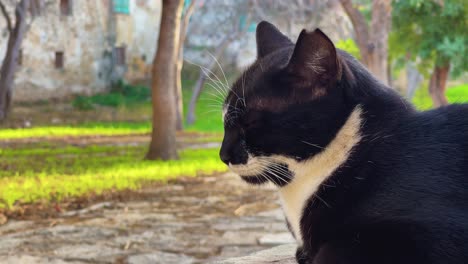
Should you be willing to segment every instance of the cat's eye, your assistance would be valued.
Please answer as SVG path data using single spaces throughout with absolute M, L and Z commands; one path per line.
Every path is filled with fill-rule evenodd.
M 261 113 L 260 113 L 256 111 L 250 111 L 246 113 L 242 121 L 242 127 L 246 130 L 252 129 L 258 127 L 261 121 Z

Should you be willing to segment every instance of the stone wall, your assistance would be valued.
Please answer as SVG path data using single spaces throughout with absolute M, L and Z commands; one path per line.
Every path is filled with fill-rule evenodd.
M 44 5 L 40 13 L 33 20 L 24 40 L 22 47 L 21 65 L 16 75 L 14 95 L 16 101 L 45 99 L 61 97 L 76 93 L 93 93 L 104 90 L 114 80 L 125 78 L 129 81 L 145 78 L 148 74 L 148 69 L 155 52 L 161 9 L 160 1 L 141 0 L 129 1 L 129 14 L 114 13 L 111 0 L 87 1 L 68 1 L 71 6 L 71 14 L 62 14 L 60 7 L 60 1 L 48 0 Z M 9 35 L 5 33 L 0 37 L 0 55 L 3 60 Z M 116 62 L 116 52 L 115 47 L 125 47 L 124 59 L 120 58 L 122 65 Z M 63 67 L 56 67 L 56 52 L 63 52 Z M 6 24 L 4 19 L 0 19 L 0 26 L 5 32 Z

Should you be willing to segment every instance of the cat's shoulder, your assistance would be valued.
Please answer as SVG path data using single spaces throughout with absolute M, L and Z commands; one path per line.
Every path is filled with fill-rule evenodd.
M 453 126 L 468 126 L 468 104 L 453 104 L 426 111 L 418 112 L 413 116 L 412 121 L 416 123 L 416 125 L 431 126 L 438 126 L 442 125 L 451 126 L 445 128 L 451 128 Z M 468 134 L 468 131 L 465 132 Z

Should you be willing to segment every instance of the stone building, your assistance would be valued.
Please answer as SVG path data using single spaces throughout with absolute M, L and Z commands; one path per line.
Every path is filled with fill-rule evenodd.
M 83 0 L 31 0 L 31 3 L 40 5 L 39 11 L 35 12 L 32 22 L 23 42 L 19 60 L 20 65 L 16 74 L 14 94 L 14 99 L 18 101 L 58 98 L 77 93 L 93 93 L 104 90 L 114 80 L 125 79 L 131 82 L 140 80 L 148 77 L 151 62 L 155 52 L 161 12 L 161 1 L 149 0 L 99 0 L 95 1 Z M 0 36 L 0 58 L 3 59 L 8 38 L 5 19 L 0 18 L 0 28 L 3 32 Z
M 20 59 L 20 66 L 16 74 L 13 100 L 20 101 L 42 100 L 52 98 L 60 98 L 74 94 L 90 94 L 105 90 L 113 81 L 124 79 L 128 82 L 133 83 L 149 79 L 152 60 L 155 53 L 162 7 L 161 0 L 29 0 L 38 7 L 23 43 Z M 187 61 L 208 66 L 213 57 L 207 51 L 214 52 L 224 38 L 242 27 L 241 18 L 251 17 L 249 29 L 242 36 L 232 40 L 219 60 L 223 66 L 230 65 L 242 70 L 256 58 L 255 31 L 255 24 L 262 19 L 246 0 L 219 1 L 215 0 L 200 0 L 190 21 L 184 54 Z M 294 41 L 302 28 L 310 28 L 321 27 L 334 41 L 351 36 L 352 26 L 340 6 L 336 3 L 327 8 L 321 16 L 328 17 L 307 25 L 288 17 L 270 17 L 273 22 Z M 0 59 L 3 59 L 8 38 L 5 19 L 0 16 Z M 9 12 L 13 14 L 13 6 L 8 6 Z M 186 7 L 190 0 L 185 0 Z

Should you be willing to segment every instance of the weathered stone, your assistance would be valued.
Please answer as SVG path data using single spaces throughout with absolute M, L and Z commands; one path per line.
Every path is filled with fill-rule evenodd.
M 100 244 L 91 245 L 85 244 L 79 244 L 77 245 L 67 245 L 59 248 L 54 251 L 54 254 L 59 257 L 66 259 L 82 260 L 87 261 L 95 261 L 99 260 L 103 261 L 106 260 L 111 262 L 120 255 L 124 253 L 121 249 L 113 248 Z
M 211 259 L 212 262 L 217 261 L 223 260 L 227 258 L 237 257 L 242 256 L 246 256 L 265 249 L 267 248 L 263 246 L 254 246 L 250 245 L 248 246 L 224 246 L 221 251 L 220 256 L 214 257 L 216 258 Z
M 222 241 L 223 245 L 257 245 L 257 240 L 261 237 L 265 235 L 265 233 L 254 232 L 248 231 L 228 231 L 224 233 L 222 237 Z
M 73 216 L 75 215 L 89 213 L 97 210 L 102 209 L 106 207 L 109 207 L 113 204 L 110 202 L 102 202 L 104 203 L 99 203 L 91 206 L 87 208 L 79 210 L 66 212 L 61 215 L 66 216 Z
M 246 218 L 239 218 L 237 219 L 230 219 L 230 221 L 227 221 L 223 220 L 218 223 L 212 225 L 212 228 L 216 230 L 223 230 L 221 231 L 228 230 L 241 230 L 243 229 L 248 230 L 253 229 L 257 230 L 260 229 L 264 229 L 266 224 L 268 224 L 263 219 L 257 222 L 253 221 L 246 221 L 245 222 Z
M 34 223 L 33 221 L 10 221 L 4 225 L 0 226 L 0 235 L 12 232 L 16 232 L 29 228 L 33 227 Z
M 147 78 L 147 74 L 150 67 L 149 58 L 154 58 L 155 46 L 158 35 L 161 5 L 158 1 L 141 1 L 137 4 L 131 4 L 131 12 L 127 15 L 114 15 L 109 10 L 109 4 L 105 1 L 82 1 L 78 4 L 74 1 L 61 1 L 65 3 L 73 3 L 73 13 L 69 15 L 63 15 L 55 0 L 53 4 L 43 4 L 44 9 L 35 18 L 23 41 L 21 65 L 16 73 L 14 99 L 23 101 L 53 98 L 60 98 L 77 93 L 94 93 L 102 91 L 109 86 L 112 80 L 124 78 L 130 82 Z M 122 46 L 126 47 L 124 52 L 127 65 L 119 65 L 112 54 L 117 52 L 116 48 Z M 52 62 L 58 59 L 58 51 L 65 58 L 59 70 Z M 13 2 L 6 2 L 7 10 L 14 10 Z M 0 54 L 5 55 L 6 45 L 0 45 Z M 0 28 L 6 28 L 6 20 L 0 19 Z M 25 120 L 24 127 L 31 126 L 32 122 Z M 2 43 L 7 43 L 5 38 Z
M 218 264 L 267 264 L 271 263 L 292 264 L 296 264 L 295 256 L 296 246 L 295 244 L 287 244 L 289 245 L 284 245 L 273 248 L 266 250 L 257 252 L 251 255 L 242 257 L 235 258 L 231 258 L 226 260 L 215 262 Z
M 239 207 L 234 211 L 235 215 L 241 216 L 254 215 L 264 211 L 268 211 L 272 209 L 279 207 L 273 203 L 269 202 L 256 202 L 254 203 L 246 204 L 242 205 Z
M 278 207 L 278 209 L 262 212 L 261 212 L 257 214 L 259 216 L 271 218 L 279 221 L 283 221 L 285 219 L 284 212 L 280 209 Z
M 194 258 L 187 256 L 183 254 L 177 254 L 161 252 L 154 252 L 152 253 L 129 256 L 127 260 L 127 264 L 164 264 L 169 263 L 186 264 L 190 264 L 195 262 Z
M 0 241 L 0 256 L 4 254 L 6 254 L 12 251 L 14 251 L 14 249 L 21 245 L 23 241 L 22 239 L 6 237 L 3 237 Z
M 283 232 L 285 233 L 268 234 L 263 236 L 258 239 L 259 244 L 262 245 L 266 245 L 270 246 L 294 243 L 296 242 L 293 236 L 288 232 Z
M 0 213 L 0 226 L 5 224 L 7 223 L 8 219 L 5 215 Z
M 83 264 L 87 262 L 75 261 L 65 261 L 60 259 L 56 259 L 45 257 L 41 257 L 31 256 L 25 255 L 17 256 L 13 255 L 15 256 L 8 256 L 0 260 L 0 263 L 5 264 L 58 264 Z

